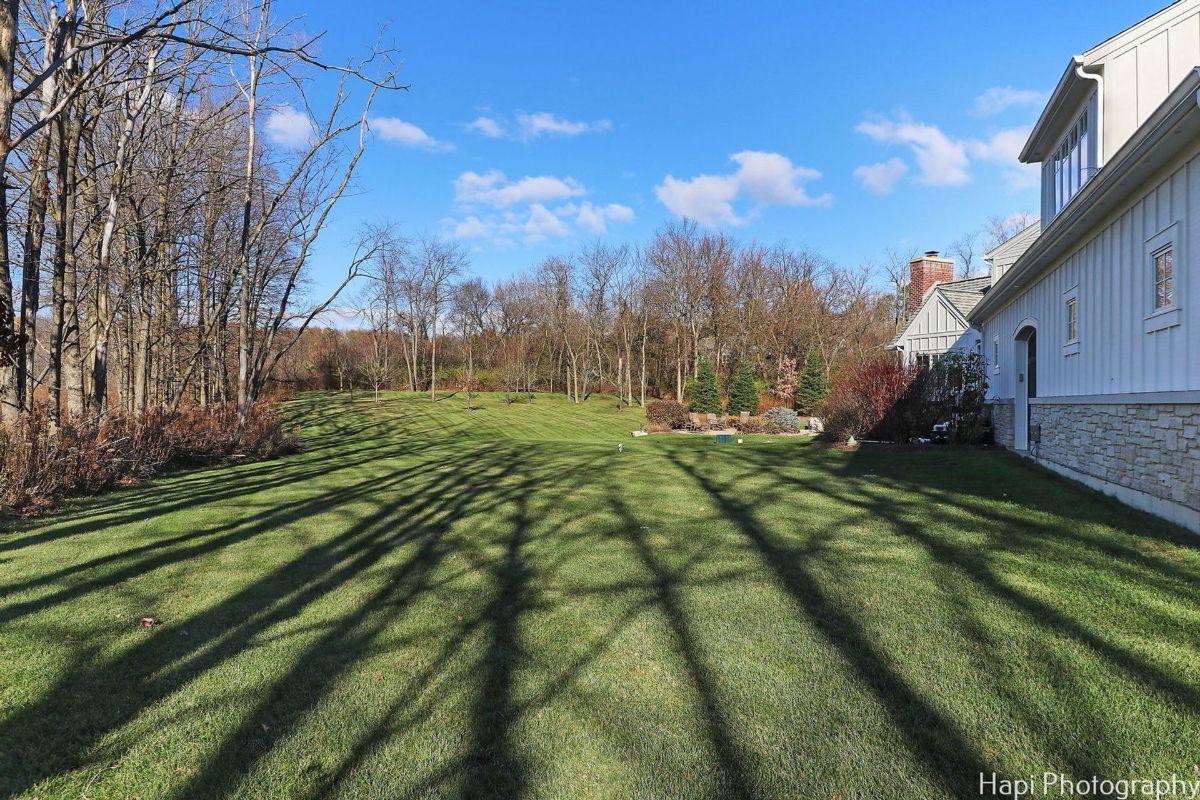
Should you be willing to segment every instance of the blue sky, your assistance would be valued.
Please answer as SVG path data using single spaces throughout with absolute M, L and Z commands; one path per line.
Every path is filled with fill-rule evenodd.
M 883 261 L 886 249 L 940 249 L 990 216 L 1037 210 L 1034 178 L 1014 155 L 1069 58 L 1151 13 L 1159 5 L 1128 0 L 982 3 L 619 3 L 488 3 L 289 0 L 279 11 L 302 14 L 304 31 L 327 31 L 322 55 L 334 61 L 368 49 L 382 24 L 403 55 L 402 78 L 412 90 L 383 97 L 376 105 L 375 135 L 359 172 L 358 195 L 344 202 L 319 251 L 314 277 L 319 288 L 333 284 L 358 223 L 392 220 L 407 234 L 430 231 L 458 237 L 470 248 L 475 272 L 489 279 L 528 269 L 549 254 L 566 253 L 595 238 L 642 243 L 663 222 L 687 214 L 743 239 L 810 247 L 846 266 Z M 286 139 L 290 130 L 286 116 L 274 119 L 268 133 Z M 1030 24 L 1048 16 L 1071 24 Z

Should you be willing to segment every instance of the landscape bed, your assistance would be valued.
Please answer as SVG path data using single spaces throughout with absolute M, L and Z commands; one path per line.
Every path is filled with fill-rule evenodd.
M 630 437 L 645 417 L 602 396 L 577 405 L 558 395 L 508 405 L 500 395 L 483 395 L 469 412 L 463 398 L 387 393 L 378 405 L 367 395 L 313 394 L 291 403 L 286 412 L 303 427 L 304 453 L 274 461 L 194 470 L 71 504 L 43 520 L 5 522 L 0 534 L 0 795 L 22 797 L 157 798 L 246 797 L 956 797 L 976 795 L 980 773 L 1022 777 L 1047 771 L 1112 778 L 1196 776 L 1200 728 L 1200 552 L 1194 537 L 1004 453 L 977 450 L 853 451 L 818 448 L 801 439 L 764 436 L 719 449 L 702 437 Z

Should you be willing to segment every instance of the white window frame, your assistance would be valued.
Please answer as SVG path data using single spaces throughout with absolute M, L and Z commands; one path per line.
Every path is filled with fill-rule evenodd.
M 1147 314 L 1144 319 L 1144 331 L 1148 334 L 1156 333 L 1182 324 L 1182 309 L 1180 301 L 1182 294 L 1182 279 L 1185 271 L 1179 266 L 1186 261 L 1187 253 L 1182 236 L 1183 228 L 1177 221 L 1145 241 L 1143 256 L 1144 283 L 1147 293 Z M 1157 308 L 1157 257 L 1168 249 L 1172 251 L 1172 304 Z
M 1094 93 L 1076 113 L 1063 135 L 1058 140 L 1043 163 L 1043 184 L 1044 226 L 1058 216 L 1082 190 L 1098 170 L 1097 133 L 1100 122 L 1097 118 L 1097 106 Z
M 1000 374 L 1000 339 L 999 335 L 993 335 L 993 363 L 992 374 Z
M 1080 350 L 1080 321 L 1078 291 L 1078 283 L 1063 293 L 1062 299 L 1064 312 L 1063 337 L 1062 352 L 1064 356 L 1070 356 L 1078 354 Z M 1070 316 L 1073 307 L 1075 314 L 1075 327 L 1074 336 L 1071 335 L 1070 327 L 1071 323 Z

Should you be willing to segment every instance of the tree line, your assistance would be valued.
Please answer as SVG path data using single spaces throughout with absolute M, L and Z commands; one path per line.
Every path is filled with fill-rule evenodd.
M 364 153 L 370 108 L 380 93 L 399 88 L 388 50 L 376 49 L 357 61 L 324 64 L 315 55 L 320 41 L 304 36 L 292 20 L 279 21 L 269 0 L 73 0 L 30 2 L 0 2 L 0 252 L 0 411 L 9 423 L 44 401 L 55 426 L 67 418 L 97 418 L 114 408 L 134 412 L 192 404 L 234 403 L 240 422 L 307 327 L 338 293 L 314 303 L 301 303 L 309 257 Z M 381 253 L 382 231 L 366 231 L 345 266 L 343 286 Z M 281 142 L 266 140 L 259 132 L 281 118 L 293 128 Z
M 878 356 L 895 331 L 891 296 L 874 288 L 871 268 L 845 269 L 808 250 L 740 242 L 725 233 L 703 230 L 689 220 L 665 225 L 643 246 L 595 242 L 569 255 L 549 257 L 527 272 L 490 283 L 470 274 L 470 254 L 460 244 L 431 235 L 409 240 L 390 232 L 353 303 L 357 324 L 349 330 L 330 327 L 310 331 L 282 364 L 277 378 L 297 386 L 428 391 L 435 399 L 439 387 L 472 393 L 483 388 L 515 394 L 537 390 L 563 393 L 578 403 L 595 391 L 616 394 L 622 405 L 645 404 L 650 397 L 670 397 L 682 403 L 705 363 L 709 363 L 726 384 L 740 367 L 755 378 L 763 392 L 774 391 L 793 400 L 800 377 L 815 365 L 827 377 Z

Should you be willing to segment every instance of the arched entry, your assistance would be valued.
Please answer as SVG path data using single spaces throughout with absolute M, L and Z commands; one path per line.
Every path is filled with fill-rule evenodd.
M 1037 331 L 1036 322 L 1027 319 L 1019 325 L 1014 339 L 1015 349 L 1014 359 L 1015 387 L 1014 430 L 1014 449 L 1022 451 L 1029 449 L 1030 413 L 1030 399 L 1037 397 Z

